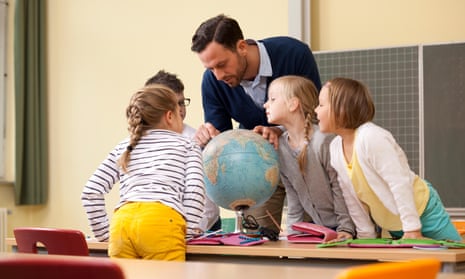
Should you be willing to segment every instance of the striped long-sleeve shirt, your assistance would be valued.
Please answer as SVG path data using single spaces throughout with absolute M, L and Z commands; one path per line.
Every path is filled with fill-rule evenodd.
M 109 222 L 105 207 L 104 195 L 110 192 L 114 185 L 119 182 L 120 186 L 118 208 L 128 202 L 149 202 L 158 201 L 176 210 L 186 219 L 187 227 L 187 235 L 191 235 L 193 229 L 199 228 L 199 222 L 204 209 L 205 191 L 201 150 L 194 142 L 174 132 L 166 130 L 150 130 L 140 140 L 130 154 L 130 160 L 127 173 L 123 173 L 119 165 L 118 160 L 129 144 L 129 137 L 119 143 L 101 164 L 87 182 L 83 190 L 81 199 L 89 220 L 91 228 L 96 239 L 100 241 L 107 241 L 109 237 Z

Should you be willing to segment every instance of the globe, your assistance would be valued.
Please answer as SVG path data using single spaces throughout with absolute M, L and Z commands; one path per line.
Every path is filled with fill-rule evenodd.
M 241 129 L 232 129 L 224 132 L 213 138 L 203 150 L 203 161 L 205 177 L 206 192 L 209 198 L 218 205 L 223 208 L 231 210 L 238 210 L 254 208 L 262 204 L 268 200 L 275 191 L 279 181 L 279 161 L 277 153 L 272 145 L 260 135 L 249 130 Z

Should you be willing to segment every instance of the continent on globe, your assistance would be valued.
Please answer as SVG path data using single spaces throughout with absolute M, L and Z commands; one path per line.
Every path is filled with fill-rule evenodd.
M 206 191 L 209 198 L 221 207 L 231 210 L 239 210 L 253 208 L 262 204 L 268 200 L 274 192 L 279 182 L 279 162 L 278 155 L 273 146 L 260 135 L 249 130 L 241 129 L 232 129 L 224 132 L 213 138 L 203 150 L 203 161 L 205 176 Z

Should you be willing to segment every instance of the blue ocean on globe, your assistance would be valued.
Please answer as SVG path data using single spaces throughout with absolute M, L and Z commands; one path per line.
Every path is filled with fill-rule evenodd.
M 259 206 L 268 200 L 274 192 L 279 182 L 279 162 L 278 155 L 273 146 L 260 135 L 249 130 L 241 129 L 232 129 L 224 132 L 213 138 L 203 150 L 203 160 L 205 176 L 206 192 L 210 199 L 221 207 L 230 210 L 236 210 L 252 208 Z

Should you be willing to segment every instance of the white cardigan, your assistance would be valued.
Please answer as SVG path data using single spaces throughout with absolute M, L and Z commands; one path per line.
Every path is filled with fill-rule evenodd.
M 411 231 L 420 229 L 421 225 L 414 199 L 413 186 L 416 174 L 411 171 L 408 162 L 407 157 L 390 132 L 370 122 L 360 125 L 356 132 L 354 147 L 360 166 L 367 181 L 370 186 L 386 208 L 395 215 L 400 215 L 403 231 Z M 357 234 L 357 238 L 372 238 L 376 237 L 375 227 L 367 209 L 363 207 L 356 194 L 353 186 L 347 172 L 341 137 L 337 136 L 332 142 L 330 146 L 331 158 L 331 163 L 338 173 L 338 179 L 350 214 L 356 226 Z

